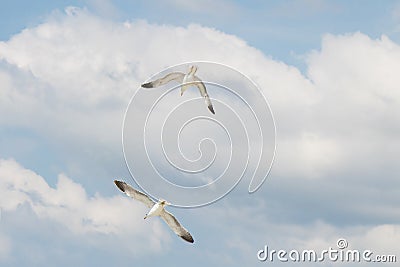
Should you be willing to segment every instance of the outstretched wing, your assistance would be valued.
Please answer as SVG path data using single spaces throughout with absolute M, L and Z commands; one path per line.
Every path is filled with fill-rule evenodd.
M 184 73 L 178 72 L 172 72 L 163 77 L 153 81 L 146 83 L 142 84 L 141 87 L 148 88 L 152 88 L 160 86 L 165 84 L 171 81 L 176 81 L 180 83 L 181 84 L 185 75 Z
M 191 235 L 178 221 L 172 214 L 165 210 L 163 210 L 160 215 L 160 216 L 175 233 L 183 239 L 187 241 L 188 242 L 193 243 L 194 241 L 193 237 Z
M 205 86 L 203 82 L 196 76 L 194 76 L 194 85 L 197 86 L 200 92 L 201 96 L 203 96 L 205 99 L 206 104 L 211 113 L 215 114 L 215 112 L 213 108 L 213 106 L 210 99 Z
M 148 207 L 151 208 L 155 203 L 154 201 L 145 194 L 135 189 L 126 183 L 122 181 L 114 180 L 114 182 L 119 189 L 127 195 L 143 203 Z

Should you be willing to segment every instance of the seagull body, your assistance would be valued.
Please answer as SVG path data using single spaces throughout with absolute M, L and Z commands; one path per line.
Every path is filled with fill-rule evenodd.
M 181 87 L 181 97 L 185 91 L 191 86 L 196 86 L 199 90 L 202 97 L 204 97 L 207 106 L 211 113 L 215 114 L 212 104 L 204 84 L 195 74 L 198 68 L 194 65 L 189 68 L 189 72 L 187 74 L 179 72 L 174 72 L 170 73 L 163 77 L 158 79 L 141 85 L 144 88 L 152 88 L 164 85 L 171 81 L 176 81 L 183 85 Z
M 167 203 L 165 201 L 161 200 L 153 205 L 153 206 L 150 210 L 146 215 L 144 218 L 145 219 L 152 216 L 161 216 L 162 212 L 163 211 L 165 206 Z
M 183 239 L 188 242 L 193 243 L 194 240 L 190 233 L 183 227 L 173 215 L 164 209 L 165 206 L 171 204 L 164 200 L 159 200 L 158 202 L 154 202 L 150 197 L 143 193 L 135 189 L 129 185 L 122 181 L 115 180 L 114 182 L 119 189 L 127 195 L 143 203 L 148 207 L 151 208 L 144 218 L 145 219 L 149 217 L 156 216 L 160 216 L 175 233 Z
M 197 67 L 195 66 L 191 66 L 188 73 L 183 77 L 183 81 L 182 82 L 184 85 L 181 86 L 181 97 L 183 94 L 191 85 L 189 82 L 191 82 L 195 81 L 195 72 L 197 71 Z M 200 91 L 200 88 L 199 89 Z M 202 95 L 203 97 L 203 94 Z

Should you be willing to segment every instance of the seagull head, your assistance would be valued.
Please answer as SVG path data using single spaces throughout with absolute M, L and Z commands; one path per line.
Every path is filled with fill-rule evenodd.
M 197 70 L 197 66 L 193 65 L 191 65 L 188 72 L 185 76 L 183 80 L 183 83 L 192 82 L 194 77 L 193 77 Z M 187 84 L 183 86 L 181 86 L 181 91 L 180 95 L 182 96 L 185 91 L 191 86 Z
M 189 68 L 189 74 L 194 75 L 196 72 L 198 68 L 196 65 L 191 65 Z
M 169 205 L 170 205 L 172 204 L 166 201 L 167 200 L 160 199 L 159 202 L 163 207 Z

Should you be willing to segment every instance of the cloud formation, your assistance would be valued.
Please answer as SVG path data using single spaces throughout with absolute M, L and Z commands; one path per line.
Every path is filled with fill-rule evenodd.
M 243 71 L 260 86 L 270 102 L 277 123 L 278 145 L 277 156 L 271 175 L 261 190 L 250 198 L 238 189 L 228 197 L 231 203 L 189 212 L 195 219 L 187 219 L 201 235 L 202 244 L 218 243 L 223 247 L 213 250 L 199 245 L 200 252 L 208 252 L 215 262 L 225 262 L 214 255 L 221 249 L 243 252 L 244 259 L 251 257 L 264 242 L 271 242 L 278 247 L 322 247 L 333 244 L 338 236 L 344 235 L 356 246 L 379 244 L 388 250 L 398 236 L 399 226 L 399 187 L 398 175 L 400 96 L 399 92 L 400 46 L 385 35 L 375 40 L 362 33 L 353 33 L 342 35 L 324 35 L 320 49 L 306 55 L 307 72 L 303 74 L 296 68 L 274 60 L 237 37 L 214 29 L 193 24 L 183 27 L 150 24 L 142 20 L 118 23 L 101 19 L 82 9 L 68 8 L 65 14 L 55 13 L 42 24 L 26 29 L 5 42 L 0 42 L 0 124 L 3 129 L 20 129 L 36 133 L 57 149 L 46 157 L 68 153 L 75 167 L 90 175 L 102 166 L 110 177 L 98 190 L 91 188 L 98 181 L 89 175 L 75 182 L 66 175 L 60 174 L 52 187 L 50 177 L 45 178 L 13 160 L 2 160 L 0 166 L 0 205 L 4 213 L 11 214 L 27 206 L 39 220 L 46 220 L 66 228 L 73 235 L 100 235 L 121 237 L 125 234 L 141 242 L 149 242 L 151 251 L 162 247 L 157 240 L 168 243 L 169 237 L 156 220 L 147 225 L 141 223 L 144 211 L 140 206 L 110 190 L 116 165 L 109 164 L 112 158 L 121 158 L 120 132 L 123 113 L 132 94 L 147 77 L 165 67 L 187 61 L 204 60 L 221 62 Z M 9 252 L 13 245 L 6 233 L 0 233 L 0 258 Z M 123 247 L 140 246 L 137 242 L 123 241 Z M 87 192 L 103 192 L 111 194 L 107 197 Z M 241 183 L 244 193 L 249 184 Z M 204 217 L 210 214 L 212 218 L 205 223 Z M 153 237 L 143 236 L 151 230 Z M 38 140 L 33 136 L 30 141 L 34 143 Z M 8 155 L 15 151 L 9 148 Z
M 0 208 L 4 214 L 11 214 L 24 206 L 28 207 L 39 220 L 48 221 L 64 228 L 73 235 L 89 239 L 91 235 L 109 235 L 126 242 L 133 238 L 142 239 L 143 248 L 134 242 L 129 250 L 133 249 L 145 252 L 160 250 L 162 242 L 169 242 L 169 237 L 162 231 L 160 222 L 155 220 L 144 223 L 142 219 L 147 210 L 144 206 L 121 195 L 116 195 L 112 197 L 104 197 L 97 193 L 93 196 L 88 196 L 84 188 L 64 175 L 60 174 L 55 188 L 50 187 L 44 178 L 32 171 L 21 166 L 14 160 L 8 160 L 0 159 Z M 9 248 L 9 242 L 2 232 L 0 243 L 1 250 L 5 255 Z

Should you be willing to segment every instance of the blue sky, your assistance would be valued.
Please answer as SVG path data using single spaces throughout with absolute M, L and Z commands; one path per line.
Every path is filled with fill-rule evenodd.
M 336 246 L 338 238 L 346 238 L 351 249 L 369 249 L 378 254 L 395 254 L 400 261 L 398 242 L 400 235 L 400 183 L 398 179 L 400 100 L 398 70 L 400 66 L 400 2 L 303 0 L 299 1 L 145 1 L 43 1 L 33 4 L 21 0 L 3 3 L 0 13 L 0 216 L 0 266 L 133 265 L 148 266 L 160 265 L 175 266 L 191 262 L 193 266 L 223 266 L 292 265 L 291 263 L 259 262 L 256 253 L 266 245 L 273 249 L 314 249 L 318 251 Z M 157 217 L 143 222 L 146 207 L 122 195 L 112 182 L 116 177 L 133 183 L 125 163 L 121 140 L 123 117 L 131 98 L 143 82 L 166 67 L 190 61 L 212 61 L 233 67 L 252 79 L 268 100 L 275 118 L 277 151 L 273 167 L 265 184 L 254 194 L 246 193 L 250 177 L 245 177 L 228 196 L 211 205 L 194 209 L 169 208 L 190 231 L 196 240 L 193 245 L 181 241 Z M 226 72 L 214 72 L 200 64 L 199 77 L 219 79 L 232 87 L 251 104 L 258 104 L 249 85 Z M 215 118 L 223 123 L 230 121 L 222 103 L 230 103 L 238 113 L 246 114 L 246 109 L 214 87 L 208 86 L 217 114 Z M 196 142 L 209 135 L 213 136 L 219 151 L 225 152 L 228 146 L 214 126 L 205 125 L 203 130 L 189 129 L 187 139 Z M 215 168 L 200 176 L 201 181 L 208 181 L 225 166 L 216 160 Z M 184 142 L 181 149 L 195 158 L 198 148 Z M 197 92 L 188 92 L 181 98 L 169 97 L 178 103 L 197 97 Z M 170 111 L 164 103 L 154 121 L 162 120 Z M 132 160 L 140 166 L 145 166 L 145 156 L 132 153 Z M 239 124 L 230 123 L 231 136 L 241 132 Z M 155 162 L 163 166 L 164 156 L 156 154 Z M 202 103 L 195 111 L 209 116 Z M 244 119 L 249 132 L 256 131 L 249 120 Z M 153 177 L 150 170 L 138 168 L 143 175 Z M 234 146 L 235 151 L 244 151 L 244 143 Z M 239 164 L 233 164 L 233 172 L 239 173 Z M 364 263 L 351 263 L 344 266 L 360 266 Z M 213 148 L 204 144 L 203 153 Z M 145 110 L 140 103 L 134 108 Z M 142 145 L 137 138 L 132 143 Z M 306 266 L 321 266 L 311 262 Z M 261 167 L 269 167 L 264 160 Z M 167 169 L 171 177 L 175 172 Z

